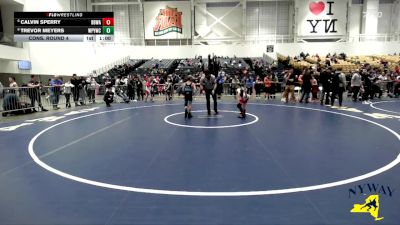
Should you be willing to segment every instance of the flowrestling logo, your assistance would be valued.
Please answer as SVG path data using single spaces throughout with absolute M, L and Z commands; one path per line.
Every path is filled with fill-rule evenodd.
M 182 34 L 182 12 L 178 12 L 178 8 L 171 8 L 167 6 L 165 9 L 160 9 L 160 11 L 156 19 L 156 23 L 153 29 L 154 36 L 161 36 L 171 32 L 174 32 Z

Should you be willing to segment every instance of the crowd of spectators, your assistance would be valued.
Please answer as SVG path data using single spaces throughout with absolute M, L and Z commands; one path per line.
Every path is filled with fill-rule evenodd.
M 320 102 L 322 103 L 333 105 L 336 98 L 339 99 L 339 106 L 342 106 L 343 93 L 347 91 L 348 96 L 352 97 L 353 101 L 362 101 L 363 104 L 368 104 L 375 98 L 381 98 L 385 91 L 388 97 L 399 97 L 400 93 L 400 63 L 393 71 L 386 67 L 382 60 L 382 67 L 374 67 L 367 63 L 360 64 L 357 69 L 353 69 L 348 71 L 344 71 L 340 68 L 334 69 L 329 62 L 337 63 L 337 60 L 346 60 L 346 54 L 328 54 L 325 61 L 318 60 L 315 64 L 307 68 L 297 69 L 292 68 L 285 71 L 285 77 L 284 81 L 286 85 L 283 97 L 286 102 L 290 101 L 295 101 L 294 94 L 295 86 L 299 86 L 303 96 L 299 99 L 301 103 L 304 97 L 306 97 L 306 102 L 311 91 L 315 97 L 320 88 Z M 302 53 L 298 56 L 293 58 L 301 61 L 310 55 Z M 289 66 L 289 62 L 287 59 L 282 62 Z M 321 58 L 317 55 L 311 57 Z
M 45 101 L 55 110 L 60 109 L 59 104 L 61 95 L 65 96 L 65 108 L 71 108 L 71 101 L 75 102 L 75 106 L 79 106 L 94 103 L 96 98 L 95 93 L 99 86 L 94 76 L 92 75 L 85 77 L 74 74 L 65 83 L 63 78 L 57 75 L 50 79 L 46 85 L 38 81 L 36 75 L 31 75 L 31 79 L 28 83 L 24 84 L 19 87 L 14 77 L 9 77 L 9 87 L 7 88 L 0 84 L 3 101 L 3 116 L 10 114 L 18 114 L 32 112 L 36 112 L 36 108 L 42 111 L 47 111 L 43 103 Z
M 39 82 L 36 76 L 32 75 L 30 82 L 19 87 L 14 77 L 9 78 L 9 87 L 6 91 L 0 90 L 3 100 L 3 111 L 11 111 L 31 107 L 33 112 L 37 110 L 46 111 L 44 100 L 55 110 L 59 109 L 60 95 L 65 96 L 62 103 L 67 108 L 96 103 L 96 95 L 103 95 L 108 91 L 116 95 L 116 102 L 145 101 L 154 101 L 154 96 L 164 96 L 166 101 L 172 101 L 175 92 L 179 94 L 180 84 L 184 81 L 186 76 L 190 75 L 196 85 L 204 75 L 204 69 L 209 71 L 216 76 L 217 87 L 216 92 L 220 99 L 223 94 L 234 95 L 238 87 L 245 87 L 248 95 L 254 95 L 256 99 L 275 99 L 277 93 L 283 92 L 281 101 L 306 102 L 310 101 L 333 105 L 337 98 L 341 107 L 344 93 L 345 93 L 355 101 L 361 101 L 365 104 L 375 98 L 379 98 L 385 94 L 390 97 L 400 97 L 400 64 L 393 70 L 373 67 L 367 63 L 360 65 L 358 70 L 343 71 L 331 67 L 329 62 L 346 59 L 346 54 L 328 54 L 323 62 L 319 62 L 307 68 L 294 68 L 286 61 L 280 62 L 285 67 L 282 71 L 260 58 L 254 58 L 246 61 L 240 58 L 232 58 L 210 55 L 205 59 L 198 57 L 191 59 L 169 60 L 150 60 L 145 63 L 141 60 L 133 60 L 122 65 L 116 66 L 105 73 L 99 75 L 93 74 L 85 77 L 74 74 L 65 81 L 61 76 L 55 76 L 45 84 Z M 177 66 L 174 71 L 169 73 L 159 66 L 170 66 L 177 61 Z M 176 71 L 185 68 L 197 68 L 189 74 L 180 74 Z M 296 59 L 308 58 L 309 54 L 301 53 Z M 295 94 L 296 86 L 301 94 L 296 99 Z M 24 94 L 29 100 L 23 101 L 19 98 Z M 138 71 L 139 68 L 145 69 L 143 73 Z M 314 55 L 313 58 L 319 58 L 318 54 Z M 157 66 L 157 62 L 165 63 Z

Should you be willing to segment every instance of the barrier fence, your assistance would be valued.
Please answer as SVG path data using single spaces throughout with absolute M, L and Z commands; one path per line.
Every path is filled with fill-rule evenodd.
M 4 88 L 0 93 L 0 111 L 4 117 L 9 113 L 22 114 L 36 111 L 51 110 L 56 110 L 60 108 L 68 108 L 80 105 L 92 104 L 98 102 L 102 103 L 106 88 L 103 84 L 93 88 L 71 89 L 65 89 L 62 87 L 52 87 L 48 86 L 34 87 Z M 144 101 L 146 94 L 146 90 L 144 86 L 141 91 L 137 89 L 132 90 L 125 85 L 123 86 L 113 86 L 111 89 L 115 94 L 114 102 L 124 102 L 124 99 Z M 183 84 L 177 84 L 173 85 L 170 92 L 166 90 L 164 84 L 158 84 L 149 94 L 149 100 L 152 96 L 158 99 L 170 100 L 181 97 L 180 90 Z M 398 97 L 400 90 L 400 83 L 396 83 L 392 81 L 382 81 L 375 85 L 376 90 L 374 92 L 378 95 L 385 97 Z M 226 84 L 217 86 L 216 94 L 221 97 L 224 96 L 234 96 L 240 84 Z M 281 95 L 285 88 L 285 84 L 280 82 L 273 82 L 268 92 L 272 95 Z M 247 92 L 253 96 L 259 95 L 259 97 L 264 97 L 266 89 L 263 84 L 260 86 L 254 86 Z M 195 93 L 195 97 L 201 97 L 205 96 L 203 92 L 198 89 Z M 295 90 L 298 97 L 301 92 L 301 88 L 296 85 Z M 347 87 L 348 94 L 343 97 L 351 96 L 351 88 Z M 318 96 L 320 95 L 321 89 L 319 87 Z M 196 84 L 197 88 L 201 85 Z

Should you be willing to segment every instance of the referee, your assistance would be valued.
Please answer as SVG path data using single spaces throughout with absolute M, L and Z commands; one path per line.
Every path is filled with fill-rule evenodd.
M 217 100 L 216 91 L 217 85 L 215 76 L 211 74 L 209 70 L 206 70 L 204 71 L 205 75 L 201 78 L 200 83 L 201 90 L 203 90 L 205 91 L 207 106 L 208 115 L 211 115 L 210 104 L 210 95 L 212 96 L 214 103 L 214 108 L 215 114 L 218 114 L 217 105 Z

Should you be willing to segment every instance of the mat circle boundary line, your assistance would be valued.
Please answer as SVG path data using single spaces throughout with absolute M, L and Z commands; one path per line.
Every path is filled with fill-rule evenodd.
M 391 169 L 400 163 L 400 154 L 392 161 L 386 165 L 373 171 L 354 177 L 328 183 L 315 185 L 291 188 L 280 189 L 260 191 L 249 191 L 227 192 L 212 192 L 190 191 L 180 191 L 156 189 L 141 188 L 105 183 L 79 177 L 63 172 L 52 167 L 41 161 L 34 151 L 33 145 L 39 136 L 53 128 L 65 123 L 76 120 L 96 115 L 120 111 L 145 108 L 156 107 L 168 105 L 182 105 L 180 104 L 164 104 L 160 105 L 138 106 L 99 112 L 81 116 L 66 120 L 53 125 L 37 133 L 30 141 L 28 147 L 28 152 L 34 162 L 46 170 L 60 176 L 74 181 L 99 187 L 117 190 L 151 194 L 180 196 L 227 197 L 250 196 L 273 195 L 293 193 L 302 192 L 325 189 L 343 185 L 363 180 L 380 174 Z M 317 111 L 346 116 L 364 121 L 380 127 L 393 134 L 400 142 L 400 135 L 389 128 L 376 122 L 363 118 L 338 112 L 299 106 L 295 106 L 271 104 L 248 103 L 252 105 L 273 106 L 277 107 L 294 108 Z

